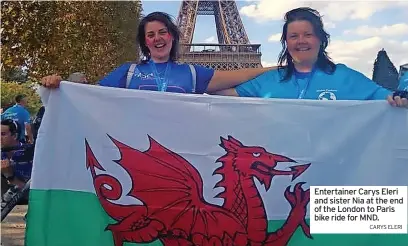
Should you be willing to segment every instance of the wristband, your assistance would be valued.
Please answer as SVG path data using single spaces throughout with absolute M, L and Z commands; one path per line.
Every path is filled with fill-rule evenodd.
M 396 96 L 400 96 L 399 97 L 408 99 L 408 91 L 395 91 L 393 94 L 393 98 L 394 100 Z

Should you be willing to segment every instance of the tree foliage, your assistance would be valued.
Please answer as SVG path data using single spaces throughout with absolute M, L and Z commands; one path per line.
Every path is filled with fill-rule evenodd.
M 79 71 L 84 72 L 90 81 L 97 81 L 113 69 L 124 62 L 138 59 L 139 52 L 136 41 L 137 26 L 139 22 L 141 7 L 140 1 L 48 1 L 10 2 L 2 2 L 2 32 L 1 36 L 2 50 L 2 71 L 7 71 L 23 65 L 27 65 L 30 78 L 38 79 L 47 75 L 57 73 L 65 78 L 71 73 Z
M 19 94 L 25 95 L 27 98 L 27 109 L 31 114 L 35 114 L 41 106 L 42 104 L 40 97 L 36 91 L 36 89 L 38 86 L 35 82 L 29 81 L 25 83 L 11 82 L 1 82 L 1 105 L 3 109 L 15 104 L 15 97 Z
M 13 67 L 11 68 L 6 70 L 2 76 L 3 78 L 7 78 L 6 81 L 13 81 L 22 83 L 28 81 L 28 72 L 24 69 L 21 67 Z
M 386 52 L 383 48 L 380 52 L 379 50 L 376 60 L 374 64 L 373 75 L 373 81 L 385 88 L 392 90 L 396 90 L 398 86 L 398 72 L 397 70 L 391 61 Z

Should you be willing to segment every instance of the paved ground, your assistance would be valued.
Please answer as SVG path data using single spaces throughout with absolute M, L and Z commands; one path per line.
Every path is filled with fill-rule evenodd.
M 26 205 L 21 205 L 15 207 L 5 219 L 1 224 L 1 246 L 24 246 L 24 242 L 25 224 L 23 218 L 26 213 L 27 207 Z

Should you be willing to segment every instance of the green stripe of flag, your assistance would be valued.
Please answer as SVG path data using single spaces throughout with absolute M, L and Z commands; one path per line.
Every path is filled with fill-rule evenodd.
M 26 246 L 113 246 L 112 235 L 110 231 L 104 231 L 105 227 L 110 223 L 115 223 L 107 215 L 102 208 L 95 194 L 83 192 L 60 190 L 34 190 L 30 190 L 30 196 L 26 236 Z M 307 239 L 299 228 L 288 245 L 291 246 L 388 246 L 408 246 L 408 234 L 404 235 L 313 235 L 314 239 Z M 269 221 L 269 229 L 273 231 L 280 227 L 284 221 Z M 160 246 L 161 242 L 155 242 L 150 244 L 143 244 L 125 243 L 124 246 L 137 245 Z

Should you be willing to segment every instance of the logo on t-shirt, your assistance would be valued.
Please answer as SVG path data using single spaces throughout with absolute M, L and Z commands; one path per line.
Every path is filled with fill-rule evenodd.
M 318 96 L 318 100 L 337 100 L 337 98 L 335 92 L 337 92 L 337 90 L 320 90 L 316 91 L 321 93 Z
M 135 75 L 135 76 L 141 79 L 142 80 L 150 80 L 154 79 L 154 77 L 153 73 L 141 73 L 141 72 Z

